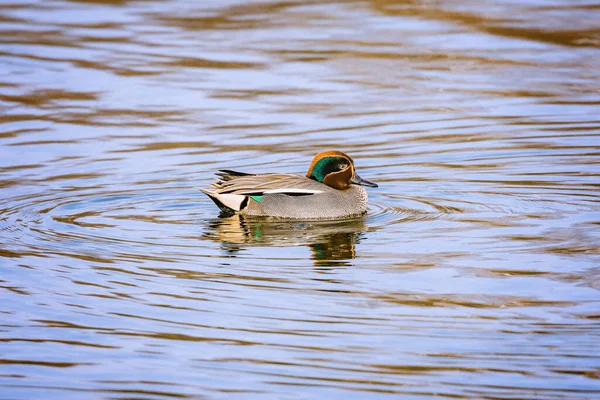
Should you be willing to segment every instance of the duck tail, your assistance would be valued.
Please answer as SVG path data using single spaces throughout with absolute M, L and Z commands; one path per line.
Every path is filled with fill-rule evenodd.
M 210 198 L 222 211 L 231 212 L 238 212 L 246 206 L 248 202 L 248 197 L 243 195 L 229 194 L 222 194 L 216 193 L 207 189 L 201 188 L 199 189 Z

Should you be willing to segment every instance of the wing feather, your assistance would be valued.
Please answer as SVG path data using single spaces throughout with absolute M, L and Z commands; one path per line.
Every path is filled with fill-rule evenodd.
M 250 196 L 257 196 L 271 194 L 306 195 L 312 195 L 323 192 L 319 187 L 315 187 L 318 183 L 305 177 L 291 174 L 249 174 L 226 170 L 221 170 L 219 174 L 220 180 L 212 184 L 217 194 L 232 194 Z

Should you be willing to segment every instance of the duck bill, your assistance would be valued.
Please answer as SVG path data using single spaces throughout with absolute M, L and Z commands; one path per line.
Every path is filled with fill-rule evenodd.
M 373 187 L 375 188 L 379 186 L 378 185 L 374 183 L 367 180 L 363 179 L 357 174 L 355 174 L 353 178 L 350 181 L 350 183 L 360 185 L 362 186 Z

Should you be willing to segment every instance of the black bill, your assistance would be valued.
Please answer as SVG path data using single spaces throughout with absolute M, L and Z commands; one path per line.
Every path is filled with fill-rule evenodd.
M 355 174 L 353 178 L 349 181 L 353 184 L 355 184 L 370 187 L 378 187 L 378 185 L 374 183 L 367 180 L 361 178 L 359 175 Z

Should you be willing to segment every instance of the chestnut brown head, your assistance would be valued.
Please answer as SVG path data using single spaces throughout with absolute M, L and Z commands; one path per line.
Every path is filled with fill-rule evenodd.
M 353 161 L 349 156 L 344 153 L 339 151 L 332 150 L 319 153 L 313 159 L 306 176 L 309 178 L 325 184 L 335 189 L 344 190 L 349 188 L 353 184 L 371 187 L 378 187 L 375 183 L 370 182 L 361 178 L 356 174 Z

